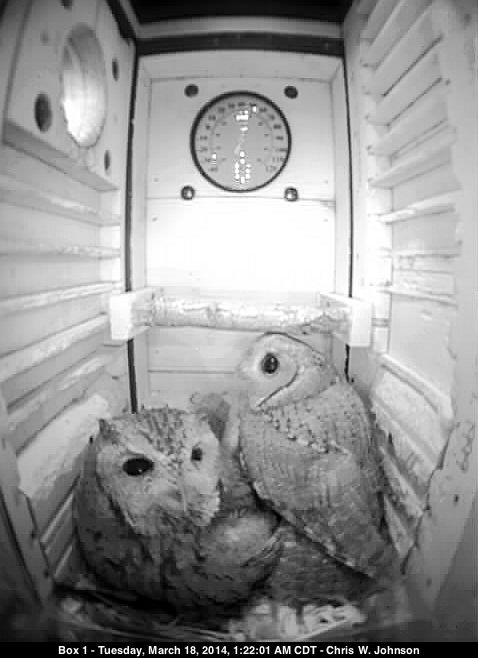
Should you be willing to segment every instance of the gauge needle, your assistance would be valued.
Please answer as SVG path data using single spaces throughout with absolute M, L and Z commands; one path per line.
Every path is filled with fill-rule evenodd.
M 246 138 L 247 126 L 243 126 L 245 127 L 241 127 L 241 132 L 240 132 L 238 144 L 237 144 L 235 149 L 234 150 L 234 154 L 238 156 L 239 153 L 243 148 L 244 143 Z

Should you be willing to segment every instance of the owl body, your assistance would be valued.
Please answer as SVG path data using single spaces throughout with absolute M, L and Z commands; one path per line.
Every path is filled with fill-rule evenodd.
M 329 556 L 356 571 L 374 577 L 389 565 L 394 556 L 391 546 L 381 533 L 382 511 L 378 494 L 381 487 L 381 474 L 367 413 L 362 402 L 352 386 L 342 380 L 321 355 L 299 339 L 278 333 L 260 335 L 240 363 L 238 373 L 243 385 L 242 401 L 240 405 L 238 439 L 242 463 L 259 496 L 304 535 L 323 547 Z
M 90 446 L 75 498 L 75 512 L 77 532 L 85 559 L 99 577 L 112 586 L 165 602 L 179 612 L 197 608 L 232 605 L 248 597 L 255 585 L 267 576 L 279 555 L 276 514 L 262 510 L 255 505 L 256 498 L 252 494 L 239 498 L 228 486 L 235 478 L 225 478 L 226 471 L 233 475 L 235 467 L 232 462 L 225 471 L 221 444 L 200 415 L 167 408 L 124 415 L 110 422 L 101 422 L 99 434 Z

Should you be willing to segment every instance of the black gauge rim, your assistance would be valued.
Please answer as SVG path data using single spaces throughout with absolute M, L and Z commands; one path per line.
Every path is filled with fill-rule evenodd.
M 292 142 L 291 133 L 288 121 L 280 108 L 270 99 L 258 93 L 245 90 L 237 90 L 218 95 L 212 99 L 200 109 L 192 125 L 190 136 L 190 149 L 193 160 L 197 168 L 203 177 L 216 187 L 225 191 L 235 193 L 247 193 L 255 191 L 265 187 L 275 180 L 283 171 L 288 161 L 291 152 Z M 267 180 L 263 183 L 254 187 L 246 189 L 238 189 L 223 185 L 210 176 L 203 168 L 198 159 L 194 143 L 196 134 L 199 124 L 204 116 L 210 109 L 214 105 L 226 99 L 239 95 L 246 95 L 251 96 L 261 102 L 265 102 L 278 114 L 286 129 L 288 140 L 288 149 L 284 160 L 280 168 Z

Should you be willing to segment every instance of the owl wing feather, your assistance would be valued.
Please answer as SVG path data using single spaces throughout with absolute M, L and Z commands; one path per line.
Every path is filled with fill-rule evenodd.
M 241 432 L 240 436 L 242 457 L 258 495 L 269 501 L 282 516 L 310 538 L 324 547 L 330 555 L 351 567 L 372 576 L 376 574 L 384 559 L 389 559 L 388 546 L 377 529 L 381 515 L 377 493 L 379 479 L 370 446 L 370 428 L 365 410 L 355 391 L 347 384 L 336 384 L 319 396 L 268 410 L 263 413 L 247 412 L 241 420 Z

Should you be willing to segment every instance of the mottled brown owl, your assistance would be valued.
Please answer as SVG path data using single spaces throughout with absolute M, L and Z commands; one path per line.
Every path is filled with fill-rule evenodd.
M 221 444 L 201 414 L 166 408 L 124 415 L 109 422 L 101 421 L 99 434 L 89 448 L 75 500 L 76 528 L 84 556 L 97 575 L 110 585 L 168 603 L 178 611 L 234 604 L 248 598 L 253 588 L 269 574 L 279 555 L 278 519 L 274 513 L 258 509 L 256 496 L 248 488 L 241 491 L 234 487 L 236 464 L 223 460 Z
M 243 391 L 239 412 L 237 437 L 242 463 L 259 496 L 302 533 L 322 546 L 330 556 L 355 570 L 374 577 L 389 564 L 394 555 L 390 544 L 380 531 L 382 516 L 379 494 L 382 483 L 380 470 L 367 412 L 355 389 L 342 379 L 322 355 L 298 337 L 272 332 L 260 336 L 247 351 L 238 368 Z

